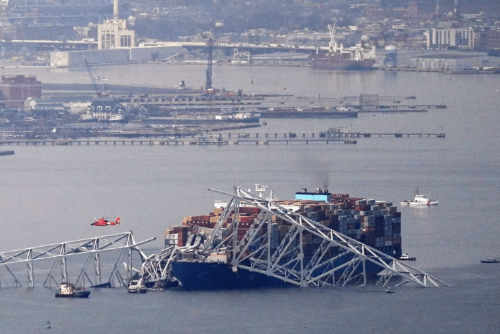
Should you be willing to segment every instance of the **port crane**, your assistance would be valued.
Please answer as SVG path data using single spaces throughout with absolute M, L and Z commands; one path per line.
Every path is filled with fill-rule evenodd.
M 92 72 L 92 68 L 90 64 L 84 56 L 84 60 L 86 67 L 87 71 L 91 80 L 93 87 L 96 93 L 98 98 L 107 97 L 109 97 L 109 94 L 106 89 L 106 86 L 104 85 L 102 90 L 99 90 L 96 80 Z

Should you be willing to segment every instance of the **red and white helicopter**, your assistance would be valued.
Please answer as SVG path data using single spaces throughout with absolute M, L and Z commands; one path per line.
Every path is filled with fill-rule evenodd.
M 117 217 L 115 221 L 109 220 L 103 217 L 99 217 L 95 222 L 90 225 L 95 226 L 105 226 L 112 225 L 110 226 L 120 225 L 120 217 Z

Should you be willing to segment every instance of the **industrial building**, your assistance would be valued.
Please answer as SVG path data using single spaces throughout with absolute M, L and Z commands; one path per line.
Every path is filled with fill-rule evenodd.
M 154 61 L 158 60 L 167 59 L 181 53 L 184 49 L 179 46 L 173 46 L 171 47 L 135 47 L 95 50 L 71 51 L 56 51 L 50 53 L 50 63 L 54 66 L 58 67 L 81 66 L 85 65 L 84 58 L 91 64 L 118 64 L 142 62 Z
M 453 71 L 468 70 L 470 69 L 497 66 L 499 62 L 492 57 L 488 57 L 482 54 L 477 53 L 468 55 L 460 54 L 445 54 L 425 55 L 413 57 L 411 59 L 411 67 L 419 69 L 423 69 L 441 71 Z
M 24 108 L 25 100 L 29 98 L 29 97 L 40 98 L 42 94 L 41 89 L 41 82 L 36 80 L 36 77 L 32 76 L 16 75 L 17 76 L 2 75 L 0 85 L 0 90 L 4 100 L 5 108 Z

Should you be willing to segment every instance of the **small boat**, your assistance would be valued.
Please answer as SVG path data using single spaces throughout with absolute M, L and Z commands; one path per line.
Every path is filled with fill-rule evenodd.
M 128 292 L 131 293 L 146 293 L 147 291 L 146 287 L 142 284 L 142 280 L 131 280 L 128 287 Z
M 402 207 L 403 206 L 423 206 L 438 205 L 439 202 L 437 200 L 433 200 L 428 198 L 423 194 L 419 194 L 419 188 L 417 187 L 415 191 L 415 198 L 412 200 L 406 200 L 401 202 Z
M 390 287 L 389 287 L 384 291 L 387 293 L 394 293 L 394 290 Z
M 87 291 L 83 288 L 77 288 L 71 283 L 62 282 L 64 283 L 61 283 L 58 292 L 56 292 L 55 297 L 58 298 L 86 298 L 90 295 L 90 291 Z
M 403 254 L 401 257 L 400 256 L 398 260 L 405 261 L 416 261 L 416 257 L 411 257 L 407 254 L 409 253 L 407 253 Z
M 481 259 L 481 263 L 500 263 L 500 260 L 499 260 L 495 258 L 489 258 L 487 259 Z

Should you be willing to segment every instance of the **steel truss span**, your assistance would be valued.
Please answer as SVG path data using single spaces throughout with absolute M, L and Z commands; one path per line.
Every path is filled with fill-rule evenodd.
M 272 200 L 266 199 L 235 186 L 233 194 L 211 189 L 208 190 L 232 197 L 211 233 L 205 238 L 193 235 L 185 247 L 171 246 L 159 253 L 151 256 L 144 263 L 142 269 L 142 283 L 161 288 L 164 281 L 171 282 L 176 280 L 171 265 L 174 261 L 183 261 L 206 262 L 211 253 L 227 255 L 227 263 L 233 271 L 244 270 L 272 277 L 294 286 L 305 287 L 342 286 L 351 285 L 366 286 L 369 281 L 367 266 L 375 267 L 380 269 L 377 285 L 386 286 L 393 277 L 400 277 L 400 285 L 410 283 L 423 287 L 449 286 L 446 283 L 418 269 L 310 219 L 287 210 Z M 227 223 L 227 218 L 232 214 L 237 218 L 241 204 L 260 208 L 260 213 L 243 237 L 238 238 L 239 219 L 234 219 L 231 223 Z M 278 243 L 276 228 L 273 231 L 273 221 L 277 217 L 292 226 Z M 310 234 L 315 238 L 321 239 L 309 253 L 313 256 L 305 256 L 302 234 Z
M 27 264 L 28 287 L 35 287 L 34 261 L 44 265 L 47 261 L 54 260 L 42 285 L 49 288 L 54 282 L 57 287 L 60 282 L 68 282 L 69 278 L 68 271 L 67 258 L 72 257 L 86 259 L 79 272 L 75 285 L 84 284 L 86 280 L 94 287 L 102 287 L 125 286 L 133 274 L 132 259 L 133 252 L 137 253 L 142 264 L 147 257 L 138 247 L 157 238 L 153 238 L 140 242 L 136 242 L 131 231 L 127 232 L 47 245 L 4 252 L 0 252 L 0 273 L 5 270 L 8 274 L 6 279 L 0 274 L 0 287 L 22 287 L 21 281 L 15 276 L 14 271 L 10 268 L 22 264 Z M 109 278 L 104 282 L 101 259 L 102 252 L 114 252 L 118 254 L 111 271 Z M 124 277 L 118 269 L 121 260 L 126 256 L 127 260 L 125 266 L 127 273 Z M 93 263 L 94 281 L 88 276 L 87 269 L 92 261 Z M 56 272 L 60 274 L 60 281 L 55 278 Z

